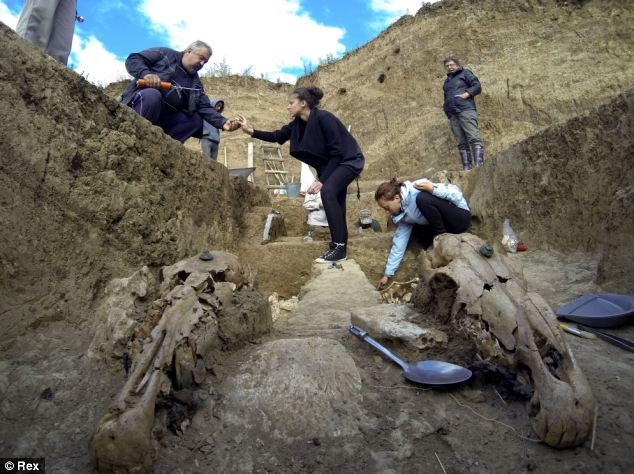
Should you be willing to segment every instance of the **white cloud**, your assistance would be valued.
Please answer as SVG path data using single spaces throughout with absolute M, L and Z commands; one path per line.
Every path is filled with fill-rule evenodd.
M 4 2 L 0 2 L 0 21 L 2 22 L 11 28 L 15 30 L 18 20 L 19 14 L 14 15 L 9 9 L 7 5 L 4 4 Z
M 85 40 L 75 34 L 73 40 L 73 45 L 69 62 L 74 70 L 82 75 L 91 82 L 97 85 L 104 86 L 112 82 L 124 79 L 130 77 L 126 71 L 124 62 L 118 59 L 113 53 L 109 52 L 99 40 L 91 35 Z
M 153 28 L 166 36 L 170 46 L 181 50 L 194 40 L 202 40 L 212 45 L 213 55 L 210 63 L 226 62 L 234 73 L 239 73 L 252 66 L 251 74 L 257 77 L 263 74 L 271 80 L 295 81 L 296 77 L 283 71 L 288 68 L 300 68 L 303 72 L 304 60 L 317 65 L 320 58 L 326 58 L 329 54 L 338 56 L 346 50 L 341 40 L 345 33 L 343 29 L 319 24 L 302 11 L 299 0 L 243 0 L 239 2 L 202 2 L 195 0 L 180 0 L 176 9 L 173 0 L 142 0 L 140 8 L 141 12 L 148 16 Z
M 249 68 L 252 76 L 293 83 L 298 78 L 288 71 L 295 68 L 303 74 L 305 63 L 315 65 L 329 56 L 339 57 L 346 49 L 342 39 L 345 33 L 344 29 L 320 24 L 301 8 L 301 0 L 243 0 L 237 5 L 232 2 L 202 2 L 198 0 L 180 0 L 175 7 L 174 0 L 139 0 L 138 9 L 146 19 L 146 25 L 166 39 L 156 46 L 164 45 L 183 50 L 191 42 L 198 39 L 208 42 L 213 47 L 213 56 L 206 70 L 210 69 L 214 63 L 226 62 L 233 73 L 241 73 Z M 99 38 L 84 34 L 81 27 L 76 27 L 69 65 L 92 82 L 100 86 L 127 76 L 123 62 L 114 55 Z M 0 0 L 0 20 L 15 29 L 18 17 Z M 100 5 L 103 15 L 107 11 L 126 7 L 134 8 L 132 3 L 115 0 Z
M 413 15 L 420 9 L 423 3 L 426 3 L 419 0 L 371 0 L 371 9 L 375 11 L 388 13 L 394 15 L 402 15 L 407 13 Z
M 434 3 L 441 0 L 430 0 L 426 1 L 416 0 L 371 0 L 370 7 L 377 15 L 377 19 L 371 23 L 371 27 L 375 30 L 381 30 L 405 14 L 415 15 L 424 3 Z

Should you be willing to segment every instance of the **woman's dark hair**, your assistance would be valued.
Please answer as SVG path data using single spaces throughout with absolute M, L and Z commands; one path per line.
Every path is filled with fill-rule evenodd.
M 319 105 L 320 101 L 323 97 L 324 93 L 320 88 L 316 87 L 301 87 L 295 89 L 292 94 L 297 95 L 298 99 L 306 101 L 311 109 Z
M 396 195 L 400 195 L 400 189 L 404 182 L 399 182 L 396 178 L 392 178 L 389 182 L 385 182 L 380 184 L 377 189 L 375 193 L 375 200 L 377 201 L 382 198 L 389 201 L 393 199 Z

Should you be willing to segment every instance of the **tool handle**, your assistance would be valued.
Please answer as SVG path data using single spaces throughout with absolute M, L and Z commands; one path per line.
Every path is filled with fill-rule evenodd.
M 596 336 L 593 334 L 584 330 L 562 323 L 559 323 L 560 327 L 565 331 L 576 336 L 589 339 L 596 339 Z
M 394 354 L 386 348 L 370 337 L 366 331 L 354 325 L 350 325 L 348 328 L 349 331 L 377 349 L 394 362 L 396 363 L 405 370 L 408 364 L 399 358 Z
M 161 83 L 160 81 L 159 89 L 164 90 L 166 90 L 171 89 L 172 85 L 171 83 L 162 81 Z M 137 86 L 140 87 L 149 87 L 147 81 L 143 79 L 139 79 L 138 81 L 137 79 Z
M 351 325 L 347 328 L 351 333 L 361 338 L 363 338 L 368 335 L 367 331 L 365 331 L 357 326 Z

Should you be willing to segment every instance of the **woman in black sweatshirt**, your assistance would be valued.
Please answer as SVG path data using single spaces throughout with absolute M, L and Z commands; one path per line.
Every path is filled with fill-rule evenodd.
M 317 87 L 302 87 L 294 90 L 289 97 L 287 109 L 293 119 L 290 123 L 273 132 L 254 130 L 248 123 L 246 118 L 239 116 L 238 120 L 244 132 L 260 140 L 282 144 L 290 139 L 290 155 L 313 167 L 317 173 L 317 180 L 306 190 L 310 195 L 320 191 L 329 226 L 332 240 L 327 251 L 315 260 L 319 262 L 337 262 L 346 258 L 348 234 L 346 219 L 346 201 L 347 187 L 362 171 L 365 160 L 360 148 L 356 141 L 339 119 L 330 112 L 317 108 L 324 93 Z

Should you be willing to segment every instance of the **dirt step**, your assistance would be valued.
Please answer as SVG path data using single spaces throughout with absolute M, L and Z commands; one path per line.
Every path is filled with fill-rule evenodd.
M 334 266 L 327 264 L 314 264 L 312 268 L 313 277 L 302 289 L 298 306 L 288 317 L 280 318 L 274 328 L 276 334 L 283 335 L 288 337 L 307 336 L 333 337 L 338 338 L 350 323 L 350 310 L 354 308 L 372 306 L 380 303 L 379 294 L 369 282 L 361 268 L 354 260 L 348 260 Z
M 264 245 L 251 243 L 242 245 L 239 250 L 241 260 L 248 263 L 255 272 L 258 288 L 266 297 L 276 291 L 284 300 L 298 294 L 301 288 L 309 279 L 314 259 L 326 250 L 328 244 L 323 241 L 307 242 L 301 237 L 283 237 L 278 241 Z M 374 283 L 382 276 L 391 245 L 392 235 L 387 233 L 376 233 L 364 230 L 362 234 L 351 231 L 348 246 L 348 258 L 355 260 L 370 281 Z M 421 247 L 412 242 L 395 277 L 399 281 L 407 281 L 417 275 L 416 259 Z

